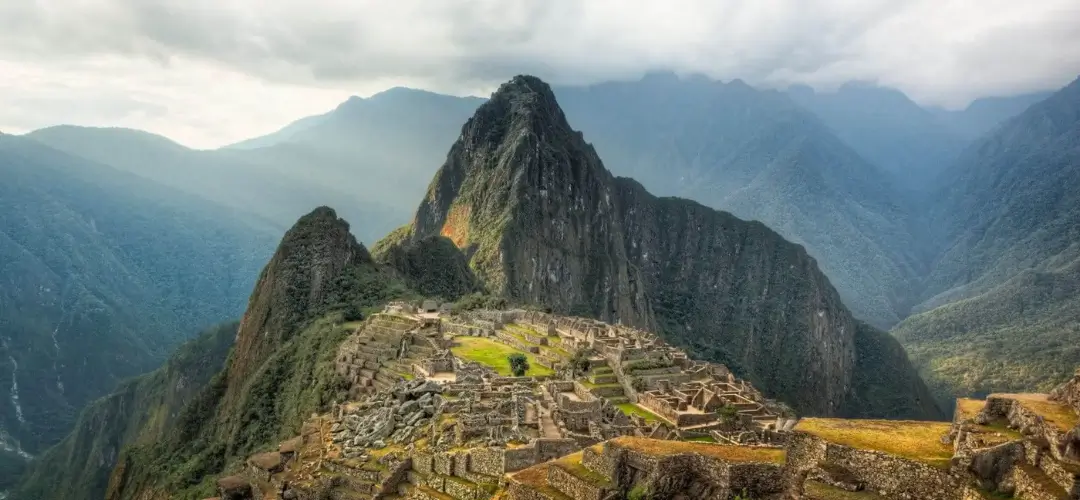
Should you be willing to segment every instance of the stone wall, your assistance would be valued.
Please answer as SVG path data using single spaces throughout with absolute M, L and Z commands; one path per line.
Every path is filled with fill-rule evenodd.
M 565 493 L 571 498 L 575 500 L 603 500 L 609 492 L 607 489 L 588 481 L 582 479 L 566 471 L 556 464 L 553 464 L 548 470 L 548 484 L 557 490 Z
M 505 450 L 496 448 L 470 449 L 469 469 L 473 472 L 490 476 L 500 476 L 506 472 L 505 461 Z
M 924 500 L 959 500 L 963 490 L 963 484 L 944 469 L 878 452 L 862 450 L 827 442 L 812 435 L 797 431 L 792 434 L 787 451 L 787 463 L 784 474 L 789 494 L 801 499 L 803 483 L 806 477 L 823 465 L 835 469 L 841 469 L 854 481 L 888 498 L 908 498 Z
M 602 406 L 602 401 L 589 395 L 590 400 L 582 401 L 574 400 L 564 394 L 560 393 L 557 402 L 559 409 L 571 412 L 598 412 Z
M 1063 431 L 1054 424 L 1026 407 L 1019 401 L 1003 397 L 990 396 L 982 413 L 987 414 L 990 420 L 1003 417 L 1008 420 L 1009 426 L 1019 430 L 1023 435 L 1037 437 L 1042 439 L 1049 443 L 1048 447 L 1054 458 L 1058 460 L 1067 460 L 1071 458 L 1080 458 L 1067 456 L 1074 454 L 1074 448 L 1070 446 L 1076 434 L 1076 430 L 1070 431 Z
M 521 470 L 529 467 L 537 463 L 537 456 L 535 448 L 525 447 L 520 448 L 510 449 L 504 451 L 504 467 L 506 472 L 511 472 Z
M 1078 371 L 1069 381 L 1054 389 L 1049 396 L 1051 400 L 1070 406 L 1075 412 L 1080 413 L 1080 371 Z

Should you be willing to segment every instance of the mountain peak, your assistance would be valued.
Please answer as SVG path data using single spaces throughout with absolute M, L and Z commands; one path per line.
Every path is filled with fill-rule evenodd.
M 286 232 L 275 253 L 260 275 L 238 330 L 234 355 L 229 371 L 229 402 L 236 399 L 253 370 L 298 330 L 301 325 L 323 312 L 331 299 L 337 294 L 338 280 L 350 267 L 372 262 L 371 256 L 349 231 L 349 224 L 338 217 L 336 211 L 330 207 L 322 206 L 303 216 Z
M 483 289 L 517 303 L 543 305 L 555 311 L 653 329 L 663 323 L 670 338 L 731 346 L 729 351 L 713 351 L 713 359 L 731 363 L 767 387 L 782 388 L 775 394 L 806 412 L 838 415 L 850 396 L 855 367 L 855 322 L 814 260 L 802 248 L 784 240 L 760 223 L 750 223 L 686 200 L 653 197 L 634 181 L 612 177 L 591 145 L 569 125 L 548 84 L 534 77 L 521 75 L 502 85 L 465 125 L 418 208 L 410 234 L 399 239 L 415 245 L 426 238 L 445 237 L 462 252 Z M 904 394 L 903 416 L 937 414 L 936 408 L 920 408 L 916 402 L 931 400 L 921 385 Z M 784 357 L 783 366 L 767 354 L 773 345 L 804 345 L 799 353 Z M 904 374 L 912 371 L 898 346 L 895 363 Z M 879 332 L 867 342 L 887 345 L 889 337 Z M 786 377 L 792 372 L 812 373 L 799 382 Z M 749 307 L 745 297 L 756 297 Z
M 540 113 L 553 117 L 562 117 L 562 112 L 556 100 L 554 93 L 548 84 L 535 76 L 525 75 L 519 75 L 500 86 L 497 91 L 493 93 L 489 101 L 480 107 L 495 108 L 494 112 L 504 112 L 508 110 L 512 115 L 522 115 L 534 113 Z M 561 122 L 566 123 L 564 117 Z

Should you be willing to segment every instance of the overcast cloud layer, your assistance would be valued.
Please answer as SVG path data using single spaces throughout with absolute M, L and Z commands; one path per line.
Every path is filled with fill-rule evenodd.
M 60 123 L 143 128 L 194 147 L 214 147 L 274 130 L 295 118 L 328 110 L 351 94 L 366 95 L 398 84 L 451 93 L 483 95 L 516 73 L 532 73 L 556 83 L 588 83 L 602 80 L 637 78 L 650 69 L 704 74 L 723 80 L 739 78 L 762 87 L 804 83 L 826 90 L 849 80 L 865 80 L 900 89 L 922 104 L 961 107 L 973 98 L 1058 88 L 1080 74 L 1080 2 L 1069 0 L 609 0 L 0 0 L 0 131 L 19 132 Z

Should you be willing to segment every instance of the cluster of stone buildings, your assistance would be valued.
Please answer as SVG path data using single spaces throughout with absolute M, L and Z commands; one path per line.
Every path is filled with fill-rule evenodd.
M 996 497 L 1047 500 L 1080 499 L 1080 376 L 1050 395 L 994 395 L 984 401 L 960 400 L 952 423 L 796 418 L 721 365 L 696 361 L 647 332 L 586 319 L 562 317 L 533 311 L 474 311 L 452 316 L 436 305 L 391 304 L 384 313 L 371 316 L 340 346 L 335 370 L 349 386 L 349 401 L 338 402 L 330 413 L 311 417 L 299 436 L 249 459 L 245 471 L 218 482 L 222 499 L 403 498 L 429 500 L 482 500 L 499 493 L 510 500 L 604 500 L 636 497 L 683 499 L 807 499 L 988 500 Z M 533 360 L 555 371 L 546 377 L 502 377 L 493 367 L 454 355 L 462 335 L 481 337 L 530 354 Z

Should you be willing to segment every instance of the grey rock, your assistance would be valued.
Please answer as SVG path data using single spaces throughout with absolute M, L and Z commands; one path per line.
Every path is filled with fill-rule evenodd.
M 416 399 L 412 401 L 408 401 L 402 404 L 397 410 L 397 414 L 403 414 L 410 413 L 416 409 L 420 404 Z

